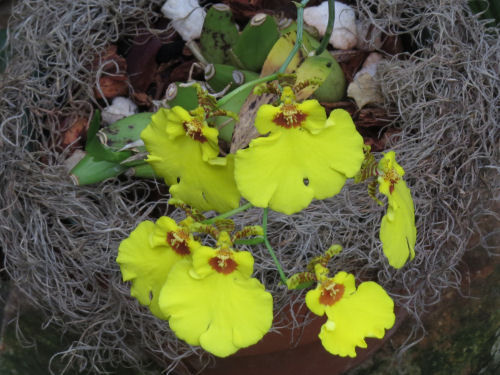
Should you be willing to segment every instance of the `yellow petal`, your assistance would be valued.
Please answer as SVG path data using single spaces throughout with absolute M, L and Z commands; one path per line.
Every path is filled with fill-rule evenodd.
M 393 311 L 394 305 L 392 300 L 387 294 L 381 286 L 373 282 L 365 282 L 360 284 L 357 290 L 354 294 L 347 296 L 325 310 L 329 319 L 322 327 L 319 336 L 325 349 L 334 355 L 356 357 L 356 346 L 366 348 L 365 337 L 382 338 L 385 334 L 385 330 L 391 328 L 395 321 L 395 316 Z
M 198 129 L 194 142 L 198 144 L 201 149 L 203 160 L 206 161 L 217 156 L 219 152 L 218 141 L 218 130 L 214 128 L 209 127 L 204 118 L 194 117 L 189 114 L 190 113 L 180 106 L 176 106 L 170 109 L 161 108 L 159 111 L 166 113 L 159 122 L 155 115 L 152 116 L 152 122 L 162 126 L 166 126 L 166 131 L 171 140 L 181 135 L 193 139 L 188 130 L 190 122 L 197 124 L 196 128 Z M 204 111 L 201 110 L 202 116 L 204 116 Z M 198 140 L 204 138 L 203 142 Z
M 149 153 L 147 160 L 158 175 L 162 176 L 170 187 L 170 192 L 172 196 L 202 211 L 215 210 L 221 212 L 225 212 L 235 208 L 239 205 L 240 195 L 236 187 L 233 174 L 234 163 L 231 155 L 226 158 L 214 158 L 205 163 L 204 156 L 207 152 L 208 143 L 200 143 L 185 135 L 170 139 L 166 134 L 166 127 L 165 123 L 167 117 L 166 110 L 161 110 L 152 117 L 152 123 L 140 134 Z M 172 120 L 168 126 L 182 126 Z M 167 116 L 178 116 L 177 112 Z
M 277 118 L 280 114 L 283 115 L 286 107 L 294 109 L 304 117 L 302 121 L 294 125 L 293 128 L 303 128 L 313 133 L 317 133 L 326 126 L 326 114 L 325 109 L 321 106 L 317 100 L 307 100 L 302 103 L 286 103 L 277 107 L 270 105 L 264 105 L 260 107 L 257 113 L 255 121 L 255 126 L 261 134 L 285 132 L 291 129 L 290 128 L 279 125 Z
M 152 233 L 149 238 L 149 242 L 151 247 L 160 246 L 166 246 L 166 233 L 171 231 L 175 231 L 179 229 L 179 227 L 175 221 L 169 217 L 163 216 L 158 219 L 155 223 L 155 227 Z
M 211 259 L 217 257 L 219 254 L 218 249 L 214 249 L 206 246 L 202 246 L 193 251 L 193 270 L 198 276 L 198 278 L 203 278 L 217 272 L 210 263 Z M 225 253 L 230 255 L 231 260 L 234 261 L 234 271 L 238 271 L 241 276 L 249 278 L 253 272 L 254 259 L 250 252 L 244 251 L 235 251 L 231 249 L 224 249 Z
M 149 307 L 153 314 L 162 319 L 168 318 L 160 310 L 158 306 L 159 293 L 165 282 L 168 274 L 173 264 L 185 257 L 174 252 L 169 246 L 161 246 L 151 247 L 149 240 L 150 236 L 155 230 L 155 224 L 149 221 L 145 221 L 140 223 L 127 239 L 123 240 L 119 246 L 118 255 L 116 260 L 120 267 L 124 281 L 132 281 L 131 291 L 131 295 L 136 298 L 141 304 Z
M 326 117 L 326 113 L 324 107 L 320 105 L 317 100 L 307 100 L 297 105 L 298 109 L 304 113 L 308 115 L 301 126 L 314 134 L 318 133 L 325 127 L 327 118 Z
M 276 211 L 288 214 L 295 213 L 307 207 L 313 198 L 324 199 L 339 193 L 347 177 L 353 177 L 359 169 L 364 158 L 362 149 L 363 143 L 361 136 L 357 133 L 352 122 L 336 121 L 316 135 L 301 129 L 291 129 L 252 140 L 248 149 L 240 150 L 236 153 L 235 178 L 239 189 L 242 195 L 254 205 L 260 207 L 269 207 Z
M 315 314 L 321 316 L 325 313 L 329 306 L 322 303 L 320 298 L 323 290 L 323 282 L 330 283 L 332 282 L 343 286 L 343 293 L 341 298 L 347 297 L 356 292 L 354 275 L 342 271 L 337 273 L 334 278 L 328 278 L 323 276 L 327 274 L 327 269 L 319 264 L 318 263 L 315 267 L 316 276 L 319 281 L 317 287 L 307 293 L 305 298 L 307 307 Z
M 314 289 L 309 291 L 308 291 L 306 295 L 305 300 L 307 307 L 315 314 L 319 316 L 321 316 L 325 314 L 325 307 L 327 307 L 319 302 L 321 294 L 321 289 L 319 285 Z
M 390 265 L 396 268 L 400 268 L 405 264 L 408 259 L 412 260 L 415 255 L 414 249 L 416 241 L 416 232 L 413 201 L 411 195 L 411 193 L 404 180 L 399 180 L 394 186 L 393 192 L 388 195 L 388 207 L 386 215 L 382 219 L 380 233 L 380 239 L 383 245 L 383 250 L 385 255 L 388 259 Z
M 359 170 L 364 157 L 363 148 L 364 142 L 361 136 L 356 129 L 352 119 L 348 112 L 342 109 L 336 109 L 331 112 L 326 124 L 326 128 L 324 132 L 328 132 L 329 138 L 333 140 L 330 144 L 332 150 L 329 161 L 330 167 L 342 173 L 349 178 L 353 177 Z
M 214 210 L 220 212 L 225 212 L 239 207 L 240 195 L 234 180 L 234 155 L 231 154 L 226 157 L 226 165 L 203 162 L 200 158 L 193 155 L 183 162 L 183 169 L 180 175 L 180 182 L 170 186 L 170 192 L 173 197 L 179 199 L 199 210 L 203 211 Z
M 191 264 L 188 260 L 178 263 L 171 271 L 167 281 L 161 292 L 160 299 L 160 307 L 165 314 L 170 316 L 169 325 L 178 337 L 193 345 L 200 345 L 206 350 L 219 357 L 225 357 L 235 352 L 239 349 L 257 343 L 271 327 L 273 315 L 272 308 L 272 297 L 258 280 L 244 277 L 237 271 L 228 275 L 213 273 L 202 279 L 193 278 L 190 273 Z
M 274 117 L 280 112 L 279 107 L 271 106 L 273 105 L 263 104 L 257 112 L 254 125 L 260 134 L 266 134 L 272 130 L 277 130 L 277 126 L 273 122 Z

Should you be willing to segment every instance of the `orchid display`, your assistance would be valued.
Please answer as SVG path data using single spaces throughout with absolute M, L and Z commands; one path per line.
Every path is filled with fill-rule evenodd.
M 273 321 L 273 298 L 261 280 L 254 277 L 254 258 L 251 252 L 237 249 L 238 244 L 264 246 L 275 264 L 283 286 L 298 290 L 317 286 L 305 294 L 305 303 L 314 314 L 327 317 L 318 335 L 324 348 L 334 355 L 356 357 L 356 347 L 366 348 L 365 337 L 382 338 L 395 323 L 394 304 L 388 293 L 375 281 L 363 281 L 356 287 L 356 275 L 340 270 L 329 278 L 330 262 L 343 248 L 335 243 L 323 255 L 313 258 L 303 272 L 287 276 L 280 264 L 267 235 L 269 209 L 290 216 L 308 207 L 313 200 L 332 198 L 340 192 L 350 177 L 357 184 L 371 178 L 369 193 L 379 204 L 383 204 L 376 196 L 377 183 L 381 194 L 387 197 L 388 209 L 381 222 L 380 235 L 381 246 L 390 266 L 400 268 L 415 257 L 416 232 L 414 206 L 410 191 L 403 179 L 404 170 L 396 161 L 394 151 L 386 152 L 378 163 L 364 142 L 349 113 L 341 108 L 328 113 L 318 100 L 303 98 L 306 87 L 312 93 L 323 82 L 316 76 L 305 82 L 295 82 L 297 74 L 283 74 L 293 57 L 292 53 L 277 73 L 250 81 L 218 99 L 196 83 L 197 104 L 187 109 L 182 104 L 159 108 L 140 135 L 148 155 L 146 161 L 169 187 L 170 203 L 184 210 L 187 218 L 177 223 L 172 217 L 163 216 L 155 222 L 143 221 L 120 245 L 117 258 L 124 281 L 131 281 L 131 295 L 160 319 L 165 320 L 176 336 L 191 345 L 198 346 L 219 357 L 225 357 L 260 341 L 271 328 Z M 258 134 L 247 146 L 230 153 L 222 150 L 223 139 L 218 132 L 226 120 L 237 121 L 239 116 L 230 111 L 232 103 L 253 88 L 255 93 L 272 92 L 279 94 L 276 101 L 258 105 L 253 124 Z M 228 218 L 251 207 L 262 208 L 262 222 L 235 231 L 236 224 Z M 297 43 L 301 43 L 301 24 L 297 24 Z

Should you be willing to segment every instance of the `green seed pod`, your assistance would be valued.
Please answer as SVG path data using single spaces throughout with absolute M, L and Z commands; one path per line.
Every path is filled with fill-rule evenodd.
M 230 88 L 228 92 L 241 85 L 244 83 L 258 78 L 258 74 L 250 71 L 238 70 L 234 66 L 219 64 L 208 64 L 205 69 L 205 79 L 213 90 L 217 92 L 224 90 L 228 84 L 231 84 Z
M 179 83 L 171 83 L 168 87 L 166 93 L 166 100 L 171 109 L 173 106 L 180 106 L 189 111 L 194 109 L 198 107 L 198 99 L 196 89 L 194 86 L 182 87 L 184 86 L 179 86 Z
M 215 4 L 207 11 L 200 39 L 200 45 L 202 54 L 208 62 L 216 64 L 229 63 L 230 59 L 228 53 L 229 49 L 233 47 L 238 40 L 239 34 L 236 25 L 233 20 L 232 14 L 229 7 L 225 4 Z
M 318 89 L 314 92 L 313 97 L 314 98 L 321 102 L 335 102 L 341 100 L 345 96 L 346 92 L 346 80 L 343 72 L 340 66 L 334 58 L 330 54 L 326 65 L 329 69 L 330 73 Z
M 132 115 L 119 120 L 108 126 L 100 130 L 98 134 L 102 144 L 104 144 L 114 151 L 119 151 L 126 145 L 136 141 L 140 140 L 140 134 L 145 127 L 151 122 L 152 113 L 146 112 Z M 144 146 L 137 147 L 139 151 L 145 151 Z
M 117 163 L 104 160 L 96 160 L 93 156 L 86 154 L 80 161 L 70 172 L 70 177 L 74 184 L 82 186 L 97 183 L 105 180 L 109 178 L 116 177 L 127 170 L 127 168 Z
M 244 29 L 234 47 L 232 48 L 231 53 L 236 65 L 244 69 L 256 72 L 260 72 L 265 60 L 273 46 L 279 38 L 279 33 L 277 24 L 274 18 L 265 14 L 258 13 L 253 17 Z
M 346 83 L 343 72 L 338 64 L 332 56 L 328 54 L 327 57 L 319 56 L 313 56 L 306 58 L 296 71 L 297 77 L 295 86 L 297 99 L 302 100 L 312 96 L 319 101 L 328 102 L 335 102 L 343 98 L 345 94 Z

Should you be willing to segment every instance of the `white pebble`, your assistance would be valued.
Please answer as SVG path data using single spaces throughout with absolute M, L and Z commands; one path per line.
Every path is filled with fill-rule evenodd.
M 335 2 L 335 15 L 334 28 L 331 36 L 329 42 L 334 48 L 345 50 L 354 48 L 357 43 L 357 28 L 354 10 L 349 6 L 339 2 Z M 328 2 L 325 1 L 318 6 L 304 8 L 304 21 L 309 25 L 315 27 L 322 36 L 325 34 L 328 21 Z
M 200 7 L 197 0 L 167 0 L 161 9 L 164 16 L 172 20 L 172 25 L 176 31 L 180 34 L 184 41 L 190 41 L 200 37 L 206 13 L 203 7 Z
M 125 117 L 130 116 L 137 113 L 138 109 L 137 105 L 129 99 L 124 97 L 115 97 L 113 100 L 111 105 L 103 109 L 102 114 L 102 122 L 105 124 L 111 124 Z
M 373 52 L 368 55 L 363 64 L 361 68 L 356 74 L 353 79 L 356 80 L 357 76 L 358 76 L 364 73 L 369 73 L 372 77 L 376 77 L 375 76 L 379 62 L 383 60 L 384 59 L 382 54 L 375 52 Z

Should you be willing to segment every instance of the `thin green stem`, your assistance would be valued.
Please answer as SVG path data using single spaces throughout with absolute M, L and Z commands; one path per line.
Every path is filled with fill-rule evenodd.
M 205 220 L 201 223 L 206 224 L 212 224 L 216 221 L 222 219 L 230 217 L 238 213 L 246 210 L 252 207 L 252 203 L 247 203 L 237 208 L 217 216 L 210 219 Z
M 223 97 L 218 101 L 218 106 L 220 107 L 225 104 L 235 96 L 245 90 L 258 84 L 271 81 L 276 79 L 282 74 L 283 74 L 289 64 L 299 49 L 302 43 L 303 29 L 303 14 L 305 5 L 307 4 L 309 0 L 302 0 L 301 3 L 296 3 L 297 9 L 297 35 L 296 42 L 292 50 L 285 61 L 280 68 L 277 73 L 256 79 L 248 82 L 240 86 Z
M 255 80 L 250 81 L 240 86 L 223 97 L 219 100 L 218 101 L 218 107 L 220 107 L 225 104 L 232 98 L 237 95 L 241 92 L 249 88 L 261 83 L 270 81 L 274 80 L 278 78 L 278 74 L 276 73 L 271 75 L 259 78 Z
M 306 4 L 307 4 L 309 0 L 302 0 L 300 4 L 299 3 L 295 3 L 297 7 L 297 32 L 295 45 L 285 61 L 278 71 L 278 73 L 284 73 L 289 64 L 295 55 L 298 51 L 302 43 L 303 33 L 303 18 L 304 8 Z
M 327 27 L 323 38 L 319 46 L 315 52 L 315 55 L 318 55 L 322 53 L 326 48 L 329 42 L 331 35 L 333 31 L 335 16 L 335 1 L 333 0 L 328 0 L 328 10 L 329 10 Z
M 269 242 L 267 235 L 268 210 L 267 206 L 263 212 L 263 225 L 262 223 L 264 233 L 263 236 L 264 238 L 264 242 L 278 270 L 281 279 L 284 284 L 287 285 L 287 278 L 284 273 L 280 264 Z

